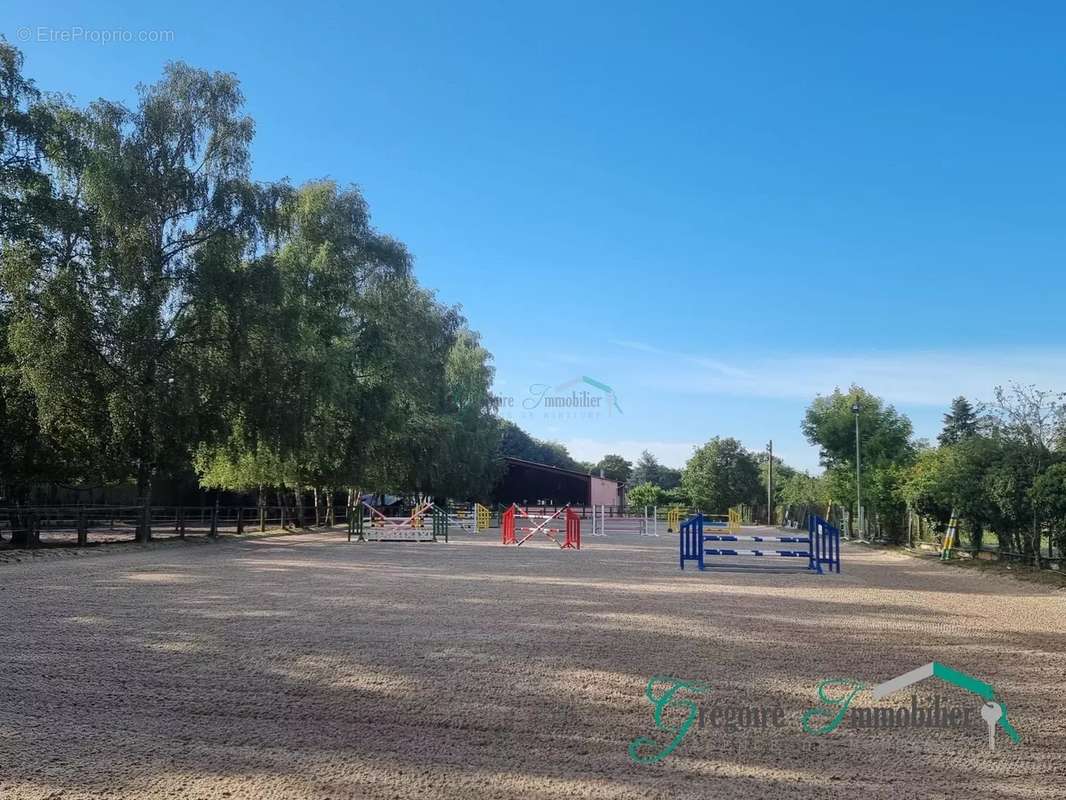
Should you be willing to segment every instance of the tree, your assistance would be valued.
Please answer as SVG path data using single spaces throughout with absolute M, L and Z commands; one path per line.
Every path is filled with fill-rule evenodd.
M 665 504 L 667 496 L 663 489 L 649 482 L 644 482 L 631 487 L 626 492 L 627 505 L 634 509 L 642 509 L 646 507 L 657 507 Z
M 795 470 L 783 462 L 779 456 L 773 456 L 773 503 L 775 507 L 782 503 L 782 490 L 787 480 L 796 474 Z M 761 488 L 760 501 L 765 502 L 768 495 L 770 477 L 770 458 L 768 452 L 760 451 L 753 455 L 759 467 Z
M 784 506 L 803 509 L 804 514 L 813 513 L 821 513 L 828 501 L 828 492 L 823 479 L 790 469 L 780 481 L 775 477 L 777 501 Z
M 821 459 L 824 466 L 850 465 L 854 470 L 855 460 L 855 415 L 851 408 L 855 402 L 859 405 L 860 440 L 863 463 L 873 465 L 881 462 L 906 461 L 913 453 L 911 442 L 912 426 L 910 420 L 881 399 L 855 385 L 846 394 L 837 389 L 829 396 L 818 396 L 807 410 L 801 427 L 809 442 L 821 447 Z
M 432 402 L 436 413 L 444 413 L 444 363 L 458 317 L 440 307 L 410 278 L 410 260 L 405 248 L 371 228 L 366 204 L 358 190 L 340 191 L 332 181 L 317 181 L 296 189 L 283 185 L 263 187 L 258 196 L 265 252 L 243 266 L 235 290 L 245 301 L 230 311 L 239 324 L 226 340 L 237 385 L 257 387 L 255 392 L 233 392 L 225 409 L 227 439 L 201 445 L 196 462 L 203 484 L 241 490 L 272 485 L 293 490 L 297 519 L 302 521 L 302 494 L 306 488 L 329 489 L 387 480 L 388 473 L 411 482 L 412 461 L 398 462 L 392 440 L 410 415 L 410 434 L 432 415 L 417 413 L 410 404 Z M 395 364 L 406 363 L 411 372 L 399 375 Z
M 696 506 L 708 511 L 720 512 L 736 505 L 758 502 L 761 486 L 758 465 L 754 456 L 735 439 L 715 437 L 694 452 L 682 471 L 682 486 L 688 493 Z
M 889 537 L 899 538 L 904 532 L 900 524 L 903 501 L 898 490 L 903 468 L 914 458 L 915 448 L 911 441 L 912 427 L 910 420 L 880 399 L 854 384 L 846 394 L 837 389 L 829 396 L 818 396 L 807 410 L 801 427 L 809 442 L 819 445 L 821 461 L 826 468 L 826 481 L 834 500 L 850 502 L 855 496 L 855 414 L 851 408 L 858 403 L 862 470 L 862 487 L 863 505 L 875 512 L 866 516 L 880 526 L 881 520 L 890 522 Z
M 597 474 L 602 473 L 604 477 L 614 480 L 624 482 L 628 481 L 632 474 L 632 463 L 619 455 L 613 454 L 607 454 L 595 465 L 595 470 Z
M 963 395 L 953 399 L 950 411 L 944 415 L 944 424 L 942 432 L 938 435 L 938 442 L 942 445 L 952 445 L 978 435 L 979 429 L 979 423 L 977 415 L 969 401 Z
M 990 416 L 993 435 L 1003 440 L 1004 456 L 998 464 L 995 473 L 989 476 L 989 489 L 997 499 L 997 504 L 1003 514 L 996 530 L 1016 535 L 1018 539 L 1015 546 L 1037 562 L 1039 558 L 1041 531 L 1038 511 L 1032 503 L 1029 492 L 1040 474 L 1055 460 L 1066 430 L 1066 393 L 1041 390 L 1034 386 L 1011 385 L 995 387 L 994 402 L 985 408 Z M 1023 536 L 1018 520 L 1019 513 L 1029 516 L 1028 534 Z
M 85 114 L 67 113 L 63 119 L 69 148 L 49 154 L 67 217 L 39 240 L 4 253 L 3 282 L 13 299 L 9 341 L 36 399 L 38 419 L 45 432 L 82 439 L 97 457 L 89 471 L 133 475 L 144 504 L 150 503 L 152 480 L 159 471 L 187 461 L 188 443 L 214 424 L 221 377 L 205 351 L 219 331 L 200 326 L 220 306 L 220 296 L 210 290 L 240 263 L 240 253 L 247 243 L 248 151 L 253 122 L 240 114 L 242 99 L 235 77 L 171 63 L 160 83 L 142 88 L 134 111 L 107 101 L 94 102 Z
M 22 74 L 23 59 L 19 51 L 0 39 L 0 238 L 5 250 L 32 245 L 40 238 L 31 228 L 33 220 L 32 208 L 51 196 L 50 180 L 40 167 L 50 120 L 41 112 L 40 93 Z M 8 343 L 11 299 L 0 284 L 0 443 L 0 505 L 9 504 L 12 499 L 22 499 L 31 482 L 47 474 L 47 449 L 38 426 L 35 399 L 23 382 L 17 360 Z
M 1052 465 L 1037 477 L 1031 491 L 1031 495 L 1034 506 L 1041 518 L 1047 525 L 1052 541 L 1061 553 L 1066 552 L 1066 463 L 1061 462 Z
M 451 424 L 445 447 L 447 463 L 443 480 L 434 487 L 437 492 L 453 497 L 486 500 L 501 472 L 501 465 L 494 457 L 500 441 L 500 431 L 492 412 L 491 388 L 494 372 L 491 363 L 492 356 L 481 344 L 478 334 L 463 329 L 448 353 L 445 370 Z
M 923 450 L 919 453 L 901 483 L 901 493 L 907 505 L 912 511 L 925 517 L 932 517 L 943 525 L 947 523 L 951 515 L 956 508 L 957 490 L 950 482 L 952 460 L 959 455 L 949 447 Z
M 512 422 L 501 418 L 498 422 L 500 429 L 500 439 L 499 450 L 500 456 L 507 456 L 577 471 L 585 471 L 569 454 L 564 445 L 554 442 L 540 440 L 531 436 Z
M 666 490 L 676 488 L 680 483 L 680 471 L 660 464 L 653 454 L 644 449 L 634 468 L 630 480 L 632 484 L 650 483 Z

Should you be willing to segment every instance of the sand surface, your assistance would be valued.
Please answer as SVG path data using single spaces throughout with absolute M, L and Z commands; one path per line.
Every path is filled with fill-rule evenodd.
M 492 533 L 455 535 L 450 544 L 346 543 L 341 533 L 160 546 L 0 563 L 0 798 L 549 798 L 1011 798 L 1066 797 L 1066 595 L 1056 589 L 845 545 L 843 575 L 677 570 L 676 538 L 586 537 L 581 552 L 563 552 L 545 545 L 503 548 Z M 988 682 L 1007 703 L 1020 744 L 999 733 L 990 753 L 986 728 L 861 730 L 848 721 L 822 737 L 802 732 L 800 720 L 824 678 L 844 678 L 874 685 L 935 659 Z M 674 734 L 656 729 L 644 687 L 654 674 L 704 683 L 708 691 L 680 690 L 674 697 L 704 703 L 705 727 L 694 725 L 673 752 L 655 764 L 635 764 L 626 749 L 640 735 L 666 746 Z M 782 726 L 731 733 L 708 723 L 715 702 L 723 708 L 782 708 Z M 927 682 L 918 689 L 961 707 L 980 705 L 962 690 Z M 675 702 L 663 722 L 677 725 L 686 711 Z M 876 706 L 867 691 L 856 696 L 853 706 Z M 910 707 L 909 695 L 880 705 Z

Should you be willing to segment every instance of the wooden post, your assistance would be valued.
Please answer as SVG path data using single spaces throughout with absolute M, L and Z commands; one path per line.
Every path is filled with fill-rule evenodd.
M 211 511 L 210 529 L 209 534 L 211 538 L 217 538 L 218 509 L 217 504 Z
M 87 544 L 87 523 L 86 514 L 83 508 L 79 510 L 77 529 L 77 542 L 79 546 L 83 546 Z
M 185 506 L 179 506 L 177 510 L 178 522 L 178 530 L 179 538 L 184 539 L 186 530 L 185 519 Z
M 236 532 L 239 536 L 244 534 L 243 517 L 243 506 L 239 506 L 237 512 L 237 527 Z

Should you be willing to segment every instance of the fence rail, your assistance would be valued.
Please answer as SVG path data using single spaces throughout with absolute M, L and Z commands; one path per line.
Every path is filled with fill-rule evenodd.
M 285 506 L 176 506 L 34 506 L 0 507 L 0 543 L 7 546 L 32 547 L 75 543 L 79 545 L 136 539 L 143 540 L 205 535 L 213 538 L 225 533 L 239 534 L 296 527 L 320 527 L 346 523 L 345 508 L 316 515 L 305 508 L 302 523 L 293 508 Z
M 177 505 L 144 506 L 128 505 L 60 505 L 0 506 L 0 547 L 36 547 L 138 540 L 181 538 L 188 536 L 216 537 L 222 534 L 242 534 L 287 529 L 308 529 L 347 526 L 350 513 L 348 506 L 276 505 L 237 506 Z M 501 508 L 489 513 L 489 527 L 498 526 Z M 403 513 L 389 507 L 387 514 Z

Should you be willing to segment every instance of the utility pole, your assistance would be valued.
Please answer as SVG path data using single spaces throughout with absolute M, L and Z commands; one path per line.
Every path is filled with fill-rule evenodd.
M 855 417 L 855 436 L 856 458 L 856 512 L 857 524 L 855 533 L 861 534 L 863 527 L 863 517 L 861 499 L 861 461 L 860 438 L 860 428 L 859 417 L 861 409 L 860 405 L 857 401 L 852 404 L 852 410 Z
M 771 439 L 768 444 L 769 459 L 768 462 L 768 495 L 767 524 L 773 527 L 773 444 Z

